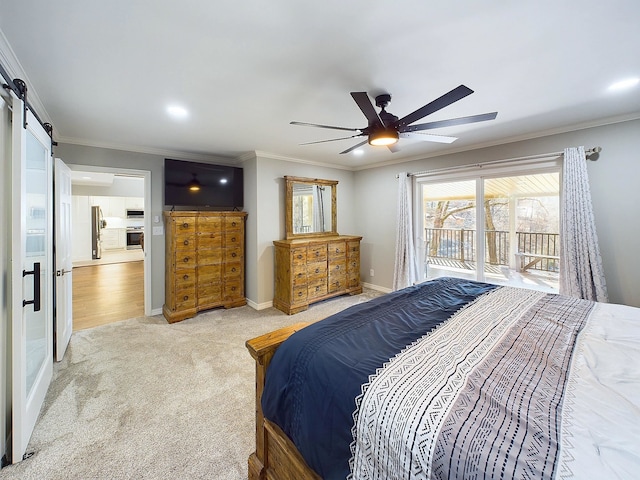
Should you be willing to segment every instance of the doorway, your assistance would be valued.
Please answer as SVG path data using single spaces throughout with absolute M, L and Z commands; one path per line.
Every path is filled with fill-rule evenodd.
M 144 296 L 143 285 L 144 271 L 143 260 L 74 267 L 73 272 L 73 332 L 133 318 L 144 316 Z
M 79 165 L 70 165 L 72 176 L 74 209 L 81 213 L 78 223 L 74 218 L 74 228 L 79 228 L 80 233 L 74 234 L 73 291 L 73 331 L 85 329 L 151 314 L 150 287 L 150 258 L 151 242 L 128 243 L 128 230 L 139 232 L 150 230 L 150 172 L 146 171 Z M 92 214 L 99 221 L 100 231 L 96 244 L 95 225 L 92 233 Z

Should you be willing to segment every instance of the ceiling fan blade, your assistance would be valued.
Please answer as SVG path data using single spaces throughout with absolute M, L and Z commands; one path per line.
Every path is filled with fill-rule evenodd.
M 474 91 L 463 85 L 461 85 L 433 101 L 400 119 L 394 122 L 393 126 L 398 128 L 399 130 L 404 131 L 403 127 L 408 125 L 453 103 L 473 93 Z
M 366 92 L 351 92 L 352 97 L 367 119 L 370 126 L 384 127 L 384 124 L 373 106 L 369 97 Z
M 349 139 L 360 136 L 361 135 L 353 135 L 351 136 L 325 140 L 309 142 L 298 144 L 301 145 L 307 145 L 323 143 L 341 140 Z
M 349 153 L 354 150 L 367 143 L 368 141 L 369 140 L 365 140 L 353 146 L 348 149 L 341 152 L 340 153 L 340 154 L 344 154 Z
M 347 131 L 361 131 L 361 129 L 344 127 L 333 126 L 318 124 L 291 121 L 290 124 L 293 125 L 306 126 L 322 128 L 338 130 Z
M 411 132 L 445 127 L 493 120 L 497 117 L 497 112 L 487 113 L 465 117 L 461 117 L 453 119 L 438 121 L 415 125 L 408 125 L 399 130 L 402 132 Z
M 393 153 L 396 153 L 402 150 L 399 146 L 397 142 L 396 144 L 390 145 L 386 147 Z
M 458 139 L 457 137 L 430 134 L 414 133 L 403 132 L 399 134 L 399 138 L 407 138 L 416 140 L 432 142 L 441 143 L 451 143 Z

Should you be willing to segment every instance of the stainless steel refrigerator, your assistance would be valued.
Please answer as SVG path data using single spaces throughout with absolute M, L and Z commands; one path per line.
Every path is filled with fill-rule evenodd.
M 91 231 L 92 245 L 92 259 L 100 259 L 102 254 L 101 249 L 101 230 L 105 227 L 106 223 L 103 218 L 102 212 L 100 206 L 91 206 L 91 225 L 92 233 Z

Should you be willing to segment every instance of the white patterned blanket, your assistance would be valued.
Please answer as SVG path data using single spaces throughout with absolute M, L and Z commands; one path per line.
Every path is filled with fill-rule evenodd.
M 437 328 L 406 348 L 373 375 L 358 399 L 354 419 L 351 470 L 353 479 L 385 479 L 531 478 L 540 479 L 567 478 L 632 478 L 640 469 L 640 381 L 637 372 L 640 359 L 640 319 L 636 308 L 601 304 L 504 286 L 481 296 Z M 604 364 L 603 375 L 597 370 Z

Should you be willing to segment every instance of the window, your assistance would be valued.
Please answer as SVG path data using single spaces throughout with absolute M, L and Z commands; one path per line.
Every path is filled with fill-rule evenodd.
M 419 260 L 423 266 L 424 279 L 451 276 L 554 292 L 558 291 L 560 233 L 559 229 L 560 167 L 554 160 L 538 165 L 509 165 L 498 168 L 476 167 L 459 172 L 417 177 L 416 220 L 419 237 L 416 246 Z

